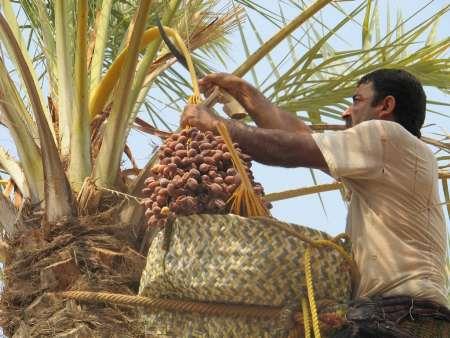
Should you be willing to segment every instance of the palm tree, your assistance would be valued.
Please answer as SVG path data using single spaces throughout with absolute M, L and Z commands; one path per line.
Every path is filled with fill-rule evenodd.
M 150 88 L 154 85 L 163 89 L 171 75 L 163 74 L 175 61 L 164 49 L 152 28 L 157 17 L 149 13 L 158 13 L 164 25 L 170 25 L 180 32 L 192 50 L 202 47 L 197 57 L 218 54 L 223 49 L 226 33 L 240 21 L 240 9 L 231 9 L 216 15 L 213 1 L 191 1 L 186 3 L 176 0 L 153 4 L 149 1 L 118 2 L 81 0 L 48 2 L 38 1 L 2 2 L 0 21 L 3 50 L 9 56 L 0 60 L 2 123 L 7 127 L 16 146 L 19 162 L 2 149 L 0 162 L 2 171 L 8 175 L 8 184 L 2 194 L 2 223 L 5 232 L 4 287 L 2 298 L 2 327 L 8 335 L 55 335 L 68 333 L 85 336 L 99 335 L 136 336 L 141 333 L 135 309 L 126 307 L 92 306 L 80 308 L 73 302 L 64 302 L 47 293 L 68 289 L 112 290 L 130 294 L 136 293 L 145 258 L 145 223 L 138 197 L 152 160 L 144 170 L 120 168 L 123 151 L 134 162 L 132 153 L 126 145 L 127 134 L 136 123 L 147 130 L 152 128 L 136 117 Z M 16 74 L 9 73 L 8 62 L 12 62 Z M 25 23 L 21 26 L 16 20 L 16 11 Z M 28 33 L 25 26 L 32 27 Z M 30 37 L 29 45 L 24 39 Z
M 1 0 L 0 21 L 1 46 L 0 69 L 0 121 L 7 129 L 14 143 L 18 160 L 0 146 L 0 168 L 2 191 L 0 195 L 0 222 L 3 227 L 2 250 L 4 285 L 1 302 L 1 325 L 6 335 L 49 336 L 68 334 L 80 336 L 138 336 L 142 333 L 136 308 L 101 304 L 87 305 L 58 298 L 52 293 L 67 290 L 107 291 L 126 294 L 136 294 L 153 230 L 147 229 L 140 200 L 143 183 L 156 159 L 152 157 L 141 169 L 133 156 L 139 150 L 128 147 L 129 135 L 136 129 L 160 137 L 162 128 L 170 131 L 170 117 L 161 114 L 160 109 L 168 106 L 179 111 L 191 85 L 150 26 L 154 26 L 157 14 L 165 25 L 177 30 L 192 52 L 198 69 L 209 70 L 208 60 L 220 60 L 222 69 L 227 67 L 226 35 L 237 27 L 242 34 L 245 51 L 248 31 L 242 28 L 243 6 L 251 13 L 259 12 L 267 21 L 281 26 L 274 39 L 264 43 L 254 29 L 261 48 L 234 71 L 241 76 L 252 70 L 254 81 L 268 96 L 288 110 L 323 128 L 324 120 L 337 118 L 346 104 L 356 78 L 373 69 L 386 65 L 406 68 L 427 84 L 448 92 L 449 39 L 419 42 L 425 32 L 432 31 L 434 23 L 448 11 L 449 5 L 408 31 L 401 31 L 402 19 L 382 37 L 374 38 L 368 34 L 376 24 L 375 8 L 370 1 L 361 2 L 350 10 L 342 9 L 339 3 L 332 6 L 346 15 L 335 27 L 329 27 L 314 14 L 331 1 L 319 0 L 306 7 L 291 1 L 300 14 L 287 25 L 282 13 L 271 12 L 259 5 L 257 1 L 243 0 L 223 11 L 224 1 L 190 0 L 149 1 L 75 0 L 49 2 L 24 0 L 14 1 Z M 335 51 L 329 42 L 341 28 L 362 14 L 363 47 L 357 50 Z M 310 42 L 304 55 L 296 56 L 296 44 L 302 43 L 292 32 L 302 24 Z M 281 42 L 286 43 L 289 62 L 276 63 L 269 53 Z M 441 164 L 448 159 L 448 144 L 440 140 L 427 139 L 438 148 L 437 156 Z M 272 71 L 265 79 L 259 79 L 253 69 L 263 57 Z M 298 191 L 272 196 L 273 200 L 303 193 Z M 320 34 L 310 20 L 315 20 L 325 28 Z M 443 184 L 449 202 L 448 189 L 444 178 Z M 252 26 L 252 15 L 247 14 L 247 21 Z M 307 192 L 324 190 L 320 186 Z

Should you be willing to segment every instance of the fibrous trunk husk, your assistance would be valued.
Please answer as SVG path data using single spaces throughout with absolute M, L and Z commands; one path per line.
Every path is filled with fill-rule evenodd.
M 4 334 L 13 337 L 138 337 L 144 335 L 138 320 L 137 308 L 104 304 L 85 304 L 59 298 L 54 293 L 69 290 L 103 291 L 133 295 L 137 293 L 141 274 L 146 259 L 134 249 L 136 240 L 133 236 L 134 231 L 117 221 L 118 215 L 110 212 L 95 216 L 88 216 L 71 221 L 71 223 L 59 224 L 47 230 L 35 223 L 35 227 L 20 233 L 14 239 L 6 240 L 10 248 L 7 254 L 4 271 L 4 286 L 0 306 L 0 321 Z

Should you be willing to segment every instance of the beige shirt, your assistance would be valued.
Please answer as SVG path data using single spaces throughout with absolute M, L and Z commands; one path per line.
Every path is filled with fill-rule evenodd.
M 354 258 L 362 276 L 356 288 L 356 297 L 363 298 L 380 295 L 387 296 L 404 295 L 431 300 L 447 306 L 447 274 L 446 270 L 447 250 L 447 236 L 443 213 L 438 194 L 437 162 L 431 150 L 421 141 L 396 122 L 377 120 L 370 120 L 344 131 L 321 133 L 313 136 L 329 167 L 330 173 L 334 178 L 341 180 L 352 193 L 350 203 L 346 230 L 352 241 Z

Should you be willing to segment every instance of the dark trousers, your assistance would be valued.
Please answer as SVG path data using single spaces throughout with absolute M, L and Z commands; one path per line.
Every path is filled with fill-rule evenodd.
M 446 338 L 450 337 L 450 312 L 448 308 L 439 304 L 433 302 L 414 299 L 410 297 L 398 296 L 400 297 L 379 298 L 368 300 L 357 301 L 352 304 L 347 312 L 346 316 L 347 324 L 341 329 L 330 337 L 334 338 L 441 338 Z

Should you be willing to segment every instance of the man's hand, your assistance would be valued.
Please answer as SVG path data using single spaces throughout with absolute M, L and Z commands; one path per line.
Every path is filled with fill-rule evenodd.
M 206 107 L 202 105 L 188 104 L 185 108 L 182 114 L 180 124 L 183 128 L 188 125 L 199 129 L 203 131 L 211 131 L 215 132 L 217 125 L 221 119 L 220 117 L 214 114 Z
M 199 81 L 200 90 L 207 96 L 212 92 L 214 87 L 217 86 L 222 89 L 223 89 L 236 99 L 250 114 L 257 109 L 264 109 L 268 104 L 267 100 L 257 89 L 247 82 L 236 76 L 231 74 L 221 73 L 215 73 L 207 75 L 201 79 Z
M 309 127 L 300 119 L 293 114 L 283 110 L 273 104 L 257 89 L 247 82 L 234 75 L 222 73 L 208 74 L 199 81 L 200 90 L 208 96 L 212 91 L 215 85 L 227 91 L 232 96 L 241 104 L 251 117 L 258 127 L 269 129 L 277 129 L 289 131 L 304 132 L 311 133 Z
M 240 78 L 231 74 L 223 73 L 212 73 L 205 76 L 198 81 L 200 89 L 203 93 L 207 94 L 211 93 L 214 86 L 217 86 L 225 90 L 229 93 L 236 98 L 239 96 L 239 93 L 242 88 L 250 85 Z

